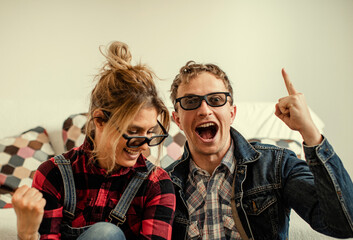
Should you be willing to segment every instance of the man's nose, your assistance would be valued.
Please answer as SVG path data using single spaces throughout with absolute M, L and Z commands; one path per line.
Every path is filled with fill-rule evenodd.
M 198 109 L 198 114 L 201 115 L 210 115 L 208 114 L 212 113 L 211 108 L 212 107 L 208 105 L 205 99 L 204 98 L 201 102 L 201 104 L 199 108 Z

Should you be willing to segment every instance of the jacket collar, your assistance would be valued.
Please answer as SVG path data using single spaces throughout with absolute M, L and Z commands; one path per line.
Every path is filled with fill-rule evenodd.
M 184 189 L 184 185 L 186 182 L 190 169 L 189 167 L 190 155 L 188 144 L 187 140 L 184 146 L 184 150 L 183 154 L 180 159 L 174 162 L 165 169 L 169 174 L 173 182 L 182 189 Z
M 237 165 L 247 164 L 256 161 L 260 157 L 261 153 L 256 150 L 238 131 L 231 127 L 230 133 L 232 138 L 234 142 L 234 155 L 237 162 Z

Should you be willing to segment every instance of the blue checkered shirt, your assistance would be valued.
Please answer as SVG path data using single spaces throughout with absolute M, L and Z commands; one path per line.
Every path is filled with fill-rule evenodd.
M 233 141 L 226 154 L 222 160 L 220 165 L 215 169 L 212 175 L 197 166 L 193 160 L 190 161 L 190 171 L 186 185 L 186 193 L 187 204 L 191 221 L 188 231 L 188 239 L 199 239 L 200 237 L 204 240 L 217 240 L 242 239 L 236 229 L 232 214 L 231 203 L 231 190 L 235 168 L 234 149 Z

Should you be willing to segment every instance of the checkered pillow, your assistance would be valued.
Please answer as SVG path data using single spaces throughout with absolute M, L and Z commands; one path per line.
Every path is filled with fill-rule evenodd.
M 64 145 L 65 152 L 66 151 L 68 151 L 75 147 L 81 146 L 84 141 L 85 137 L 85 130 L 87 119 L 87 114 L 85 113 L 81 113 L 79 114 L 75 114 L 71 115 L 64 121 L 62 130 L 62 134 Z
M 6 207 L 10 202 L 10 193 L 20 186 L 25 185 L 25 184 L 31 186 L 34 173 L 41 163 L 49 158 L 54 156 L 54 151 L 49 140 L 48 135 L 45 129 L 41 127 L 36 127 L 25 132 L 18 136 L 4 138 L 0 140 L 0 208 Z
M 163 143 L 162 155 L 160 157 L 160 165 L 163 169 L 164 168 L 170 165 L 171 163 L 180 158 L 183 152 L 184 145 L 186 141 L 186 138 L 183 132 L 182 132 L 174 121 L 171 121 L 171 123 L 169 131 L 169 135 L 168 137 Z M 153 161 L 154 163 L 158 157 L 158 147 L 153 147 L 151 148 L 150 149 L 150 155 L 147 155 L 149 160 Z

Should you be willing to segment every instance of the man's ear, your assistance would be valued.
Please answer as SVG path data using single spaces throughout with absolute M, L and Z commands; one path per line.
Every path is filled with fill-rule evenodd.
M 175 122 L 181 130 L 183 130 L 181 124 L 180 123 L 180 119 L 179 115 L 177 111 L 173 111 L 172 114 L 173 118 Z
M 93 113 L 93 121 L 96 128 L 96 129 L 100 129 L 102 130 L 106 122 L 105 120 L 106 118 L 102 111 L 100 109 L 96 109 Z
M 234 120 L 236 115 L 236 109 L 237 111 L 236 105 L 234 105 L 230 107 L 231 109 L 230 108 L 231 112 L 231 122 L 232 124 Z

